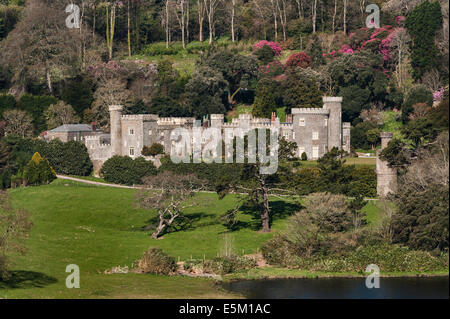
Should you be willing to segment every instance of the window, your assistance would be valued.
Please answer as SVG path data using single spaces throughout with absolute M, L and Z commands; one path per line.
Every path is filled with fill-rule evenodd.
M 283 137 L 286 139 L 290 138 L 289 137 L 289 131 L 285 131 L 284 133 L 283 131 Z
M 129 130 L 129 134 L 132 135 L 134 135 L 134 129 L 130 128 Z
M 152 134 L 152 130 L 149 130 L 148 132 L 148 136 L 149 134 L 151 136 Z
M 304 118 L 300 118 L 299 121 L 299 126 L 303 126 L 302 127 L 306 126 L 306 123 Z
M 293 131 L 292 137 L 295 141 L 295 131 Z
M 316 159 L 319 157 L 319 148 L 318 146 L 314 146 L 312 149 L 312 156 L 315 160 Z
M 319 132 L 313 132 L 312 135 L 312 139 L 315 140 L 319 140 Z
M 131 147 L 129 151 L 130 156 L 134 156 L 134 147 Z
M 328 119 L 325 119 L 324 122 L 324 126 L 328 126 Z

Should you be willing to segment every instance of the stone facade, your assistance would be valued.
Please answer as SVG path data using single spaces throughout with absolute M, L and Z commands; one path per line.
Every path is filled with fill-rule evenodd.
M 376 167 L 377 179 L 377 193 L 379 197 L 385 197 L 390 194 L 394 194 L 397 190 L 397 169 L 389 167 L 388 163 L 380 158 L 380 154 L 384 148 L 386 148 L 393 137 L 392 133 L 383 132 L 380 134 L 381 140 L 381 149 L 377 151 Z
M 282 123 L 274 114 L 271 119 L 254 118 L 249 114 L 243 114 L 229 122 L 224 122 L 224 114 L 213 114 L 202 123 L 196 122 L 195 118 L 160 118 L 156 115 L 122 115 L 122 106 L 110 106 L 111 127 L 110 142 L 101 134 L 92 135 L 84 140 L 94 164 L 97 174 L 102 163 L 114 155 L 129 156 L 133 158 L 140 157 L 143 147 L 158 143 L 163 145 L 166 153 L 170 154 L 172 143 L 170 136 L 172 130 L 176 128 L 185 128 L 190 130 L 195 126 L 218 128 L 222 130 L 226 128 L 239 128 L 245 130 L 261 128 L 275 129 L 289 141 L 296 142 L 298 146 L 298 158 L 305 152 L 309 159 L 318 159 L 334 146 L 350 152 L 350 123 L 342 123 L 341 116 L 342 112 L 341 108 L 342 98 L 336 97 L 323 97 L 324 104 L 323 108 L 292 108 L 292 115 L 287 115 L 287 123 Z

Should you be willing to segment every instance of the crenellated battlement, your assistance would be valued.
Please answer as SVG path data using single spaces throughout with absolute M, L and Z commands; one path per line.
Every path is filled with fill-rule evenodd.
M 159 116 L 158 115 L 150 114 L 140 114 L 138 115 L 122 115 L 122 120 L 129 121 L 157 121 L 159 120 Z
M 159 118 L 158 123 L 158 125 L 179 125 L 194 124 L 195 122 L 195 118 L 187 118 L 175 117 L 172 117 L 168 118 Z
M 293 108 L 291 111 L 292 114 L 319 114 L 328 115 L 330 112 L 330 110 L 321 108 Z

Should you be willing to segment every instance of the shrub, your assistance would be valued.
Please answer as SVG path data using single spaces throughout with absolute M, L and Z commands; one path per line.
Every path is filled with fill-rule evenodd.
M 38 147 L 43 155 L 47 158 L 49 162 L 56 172 L 61 174 L 83 176 L 89 176 L 92 171 L 93 165 L 89 157 L 88 151 L 85 145 L 76 141 L 71 141 L 64 143 L 57 139 L 55 139 L 46 144 L 42 145 Z
M 35 185 L 48 184 L 53 181 L 56 177 L 56 173 L 45 158 L 42 158 L 40 154 L 36 152 L 31 159 L 24 169 L 24 177 L 29 185 Z
M 148 161 L 141 157 L 134 160 L 127 156 L 114 156 L 106 161 L 103 165 L 101 169 L 101 173 L 105 180 L 112 183 L 129 185 L 140 184 L 142 183 L 142 178 L 148 176 L 152 175 L 156 175 L 157 170 L 156 169 L 152 162 Z
M 281 56 L 282 50 L 282 49 L 279 43 L 277 42 L 270 42 L 265 40 L 261 40 L 263 41 L 260 41 L 254 45 L 254 51 L 257 51 L 262 48 L 266 46 L 268 46 L 273 52 L 275 56 Z
M 213 274 L 218 274 L 223 275 L 238 272 L 243 270 L 255 268 L 257 266 L 256 261 L 254 258 L 244 256 L 242 257 L 234 255 L 229 256 L 217 257 L 211 260 L 192 260 L 186 261 L 184 265 L 184 269 L 191 272 L 197 272 Z
M 144 147 L 142 151 L 142 155 L 147 156 L 154 156 L 162 154 L 164 154 L 164 146 L 158 143 L 155 143 L 150 146 L 151 147 L 145 146 Z
M 168 275 L 173 273 L 177 270 L 177 266 L 174 258 L 169 256 L 165 253 L 164 253 L 162 249 L 158 248 L 149 248 L 147 252 L 145 252 L 142 258 L 138 262 L 138 269 L 143 273 Z
M 347 195 L 354 197 L 360 195 L 366 197 L 375 198 L 377 194 L 376 192 L 377 184 L 377 178 L 375 169 L 368 167 L 355 167 L 351 173 L 351 181 L 349 184 L 348 191 Z
M 14 109 L 16 106 L 16 101 L 14 97 L 14 96 L 7 94 L 0 94 L 0 118 L 2 118 L 2 115 L 4 111 Z
M 312 60 L 306 53 L 302 52 L 298 53 L 295 53 L 291 55 L 288 59 L 286 63 L 287 68 L 298 68 L 296 67 L 303 68 L 307 68 L 311 65 L 312 61 Z
M 291 247 L 284 237 L 278 234 L 276 234 L 272 239 L 264 243 L 261 247 L 262 254 L 265 259 L 269 264 L 276 265 L 288 266 L 288 265 L 292 264 L 292 260 L 293 256 Z
M 347 197 L 343 195 L 337 195 L 326 193 L 316 193 L 309 195 L 306 199 L 304 213 L 309 214 L 313 223 L 318 226 L 319 230 L 325 232 L 331 232 L 335 233 L 345 231 L 349 229 L 351 225 L 351 215 L 347 203 Z
M 402 116 L 401 116 L 403 123 L 408 122 L 410 116 L 414 111 L 414 105 L 419 103 L 423 103 L 431 107 L 433 104 L 433 96 L 432 92 L 424 87 L 420 86 L 416 86 L 409 91 L 405 100 L 401 108 L 402 112 Z
M 261 63 L 266 64 L 270 63 L 274 61 L 275 55 L 274 51 L 268 46 L 266 45 L 261 48 L 256 50 L 255 53 L 256 56 Z
M 307 161 L 308 159 L 306 152 L 303 152 L 301 155 L 301 160 L 303 161 Z

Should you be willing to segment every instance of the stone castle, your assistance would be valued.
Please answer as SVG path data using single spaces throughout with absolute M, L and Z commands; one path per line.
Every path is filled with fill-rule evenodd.
M 323 97 L 323 108 L 294 108 L 284 124 L 274 115 L 271 119 L 254 118 L 249 114 L 241 114 L 230 123 L 224 122 L 224 114 L 213 114 L 202 123 L 202 127 L 253 129 L 261 128 L 276 129 L 280 135 L 289 141 L 296 142 L 298 146 L 298 157 L 305 153 L 309 159 L 317 159 L 321 157 L 329 150 L 335 147 L 350 152 L 350 123 L 342 123 L 342 97 Z M 122 115 L 122 106 L 112 106 L 109 108 L 111 131 L 109 135 L 99 133 L 85 136 L 84 141 L 94 165 L 94 169 L 97 173 L 104 162 L 115 155 L 128 156 L 135 158 L 142 156 L 141 152 L 144 146 L 150 146 L 155 143 L 162 144 L 166 153 L 170 154 L 172 143 L 169 136 L 174 128 L 183 128 L 192 129 L 196 123 L 196 118 L 161 118 L 156 115 Z
M 350 152 L 350 123 L 342 123 L 342 97 L 323 97 L 323 108 L 293 108 L 291 114 L 287 116 L 286 122 L 282 122 L 274 114 L 271 119 L 259 118 L 254 118 L 249 114 L 243 114 L 229 122 L 224 122 L 224 114 L 212 114 L 200 124 L 193 118 L 161 118 L 156 115 L 122 115 L 122 106 L 113 106 L 109 107 L 111 129 L 109 134 L 94 131 L 88 132 L 87 128 L 82 132 L 71 132 L 67 135 L 84 142 L 89 152 L 96 174 L 98 173 L 103 163 L 114 155 L 127 156 L 134 158 L 140 157 L 144 146 L 150 146 L 155 143 L 162 144 L 166 153 L 170 154 L 172 143 L 170 136 L 172 130 L 176 128 L 185 128 L 189 130 L 198 125 L 204 128 L 211 127 L 222 129 L 229 128 L 240 128 L 246 130 L 264 128 L 277 130 L 279 135 L 289 141 L 296 142 L 298 146 L 298 157 L 305 153 L 309 159 L 318 159 L 334 147 Z M 47 138 L 52 139 L 52 135 L 58 134 L 59 139 L 62 133 L 49 131 Z

